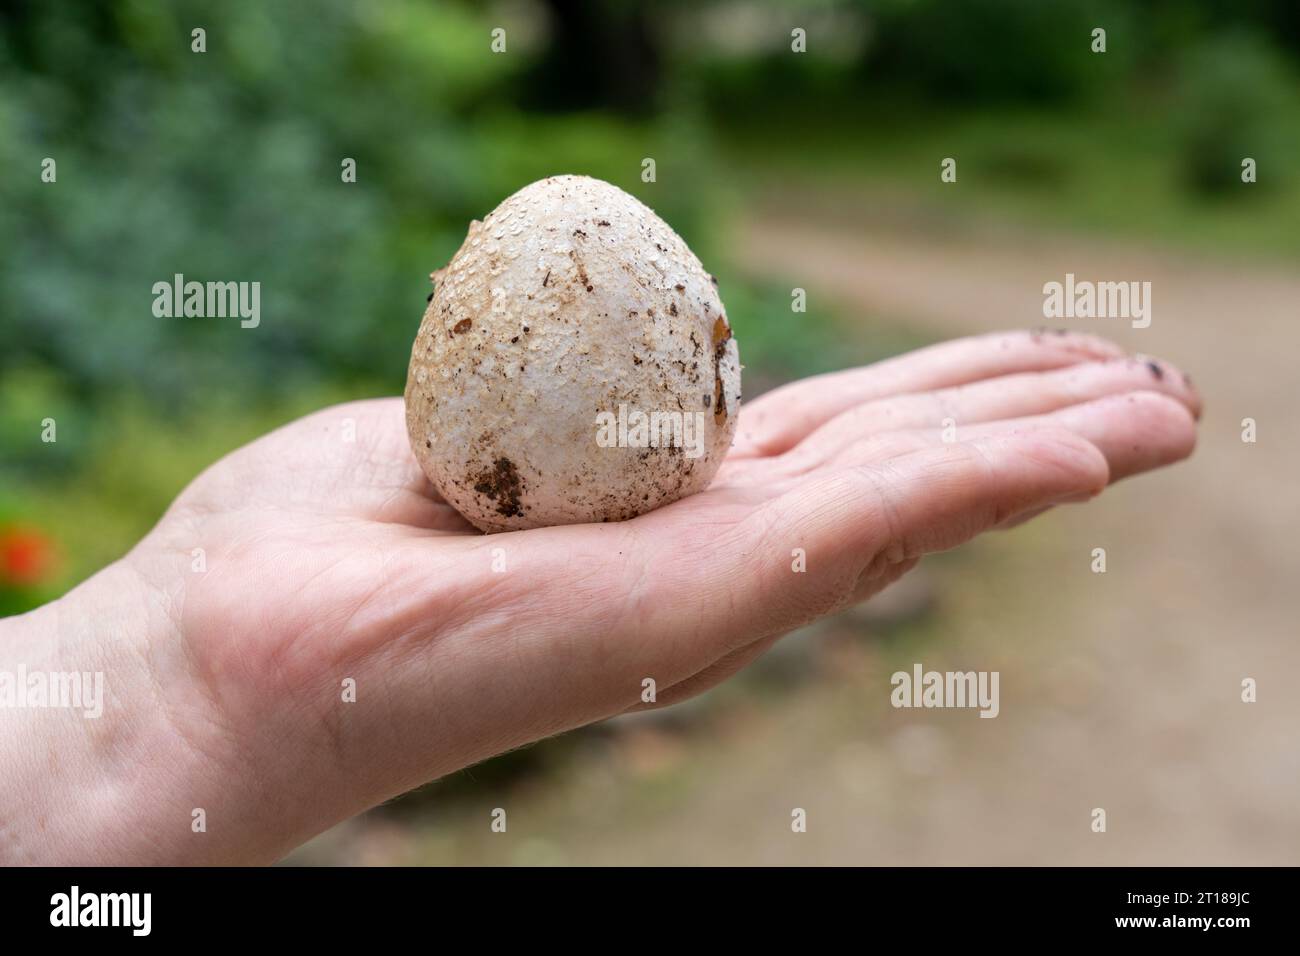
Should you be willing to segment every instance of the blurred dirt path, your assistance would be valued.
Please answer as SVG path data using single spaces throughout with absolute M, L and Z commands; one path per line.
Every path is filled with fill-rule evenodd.
M 996 721 L 901 720 L 892 752 L 865 740 L 857 755 L 886 778 L 870 780 L 864 793 L 829 786 L 824 814 L 841 821 L 860 811 L 856 837 L 839 827 L 791 858 L 887 862 L 1092 863 L 1300 863 L 1300 680 L 1299 613 L 1300 447 L 1294 439 L 1300 415 L 1300 275 L 1277 267 L 1224 264 L 1147 249 L 1069 238 L 935 226 L 873 223 L 870 211 L 785 202 L 742 221 L 734 246 L 743 269 L 783 277 L 842 306 L 847 313 L 896 317 L 939 338 L 1003 328 L 1061 324 L 1110 336 L 1132 350 L 1165 357 L 1192 374 L 1208 403 L 1198 449 L 1191 463 L 1117 487 L 1093 505 L 1052 516 L 1046 527 L 993 546 L 1016 570 L 1021 587 L 994 596 L 995 581 L 975 582 L 969 606 L 982 608 L 980 647 L 962 649 L 966 667 L 1003 667 L 1003 714 Z M 1139 331 L 1122 319 L 1044 320 L 1043 284 L 1069 274 L 1079 279 L 1151 281 L 1153 324 Z M 919 777 L 906 771 L 909 739 L 937 755 Z M 1109 573 L 1095 576 L 1088 567 L 1092 547 L 1107 547 Z M 1090 809 L 1104 806 L 1110 819 L 1105 836 L 1089 831 Z M 1259 682 L 1259 703 L 1239 701 L 1245 676 Z M 1258 443 L 1241 442 L 1241 420 L 1258 420 Z M 803 772 L 832 781 L 842 774 L 829 763 Z M 1015 660 L 1006 659 L 1005 635 L 1027 634 L 1013 643 Z

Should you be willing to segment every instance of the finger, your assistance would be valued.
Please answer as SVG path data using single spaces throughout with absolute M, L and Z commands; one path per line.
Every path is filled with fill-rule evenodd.
M 1095 494 L 1105 486 L 1108 475 L 1105 459 L 1094 446 L 1066 430 L 1042 429 L 1020 435 L 992 436 L 965 443 L 922 449 L 881 464 L 853 466 L 815 477 L 761 507 L 732 529 L 710 527 L 703 519 L 676 530 L 676 546 L 648 558 L 645 575 L 655 582 L 653 597 L 640 603 L 645 631 L 677 635 L 671 642 L 650 642 L 643 650 L 664 655 L 645 662 L 663 674 L 691 675 L 701 669 L 698 655 L 714 654 L 707 664 L 762 636 L 786 632 L 874 593 L 899 566 L 928 552 L 948 549 L 1025 511 L 1074 496 Z M 682 554 L 696 554 L 695 560 L 683 561 Z
M 1008 423 L 1015 432 L 1046 428 L 1064 428 L 1087 440 L 1100 450 L 1107 460 L 1112 482 L 1185 459 L 1192 454 L 1196 443 L 1196 424 L 1186 406 L 1166 395 L 1153 392 L 1139 392 L 1126 395 L 1114 396 L 1067 408 L 1046 416 L 1038 416 Z M 991 423 L 972 428 L 972 437 L 999 431 L 1001 423 Z
M 1093 444 L 1106 458 L 1112 482 L 1189 457 L 1196 443 L 1196 424 L 1186 405 L 1164 394 L 1144 391 L 1112 396 L 1070 406 L 1048 414 L 957 427 L 953 432 L 957 442 L 1044 429 L 1069 431 Z M 884 433 L 859 440 L 842 447 L 817 467 L 831 469 L 882 462 L 928 447 L 944 444 L 945 429 L 930 428 Z
M 426 527 L 455 526 L 454 513 L 425 477 L 411 449 L 406 426 L 403 398 L 392 397 L 349 402 L 322 409 L 269 433 L 230 455 L 231 462 L 238 462 L 238 469 L 225 469 L 227 483 L 237 480 L 243 486 L 253 485 L 276 501 L 304 493 L 329 509 L 368 519 Z M 249 478 L 264 471 L 278 476 L 276 481 L 253 481 Z
M 394 492 L 387 502 L 376 506 L 369 516 L 370 520 L 402 525 L 414 530 L 457 535 L 477 535 L 482 533 L 450 505 L 408 490 L 400 490 Z M 430 485 L 428 494 L 436 494 Z
M 1160 391 L 1183 403 L 1198 419 L 1202 409 L 1201 398 L 1182 371 L 1169 364 L 1143 357 L 1101 362 L 1085 362 L 1062 369 L 1013 374 L 961 386 L 867 402 L 839 414 L 786 453 L 804 468 L 860 437 L 887 430 L 941 428 L 948 422 L 960 427 L 976 423 L 1037 415 L 1111 395 L 1140 391 Z
M 1111 342 L 1082 333 L 1013 331 L 978 336 L 946 342 L 860 368 L 808 378 L 769 392 L 742 408 L 733 456 L 772 455 L 789 449 L 810 432 L 851 407 L 885 397 L 951 387 L 1019 372 L 1040 371 L 1124 356 L 1123 350 Z

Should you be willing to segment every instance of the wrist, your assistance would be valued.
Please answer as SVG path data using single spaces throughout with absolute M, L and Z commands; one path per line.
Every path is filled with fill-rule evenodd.
M 128 864 L 197 862 L 209 858 L 207 841 L 191 827 L 193 809 L 202 807 L 198 793 L 217 792 L 203 783 L 217 768 L 204 760 L 204 727 L 210 717 L 192 696 L 175 697 L 177 671 L 185 669 L 183 640 L 169 610 L 167 593 L 152 585 L 130 557 L 109 566 L 61 598 L 27 614 L 0 621 L 0 679 L 9 683 L 0 711 L 0 859 L 7 863 L 66 864 Z

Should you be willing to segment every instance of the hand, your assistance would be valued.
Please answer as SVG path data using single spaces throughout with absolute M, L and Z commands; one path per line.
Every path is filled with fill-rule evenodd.
M 128 556 L 51 606 L 3 623 L 3 663 L 105 671 L 111 698 L 99 722 L 56 711 L 26 712 L 20 734 L 3 734 L 0 820 L 9 819 L 8 852 L 22 860 L 108 862 L 266 862 L 349 816 L 424 782 L 516 746 L 638 707 L 644 678 L 656 680 L 659 706 L 696 694 L 737 671 L 791 629 L 873 595 L 931 553 L 1025 519 L 1059 503 L 1087 500 L 1115 480 L 1188 456 L 1201 402 L 1183 374 L 1166 363 L 1128 357 L 1108 342 L 1073 334 L 1006 333 L 945 343 L 872 366 L 795 382 L 744 406 L 734 448 L 709 490 L 627 522 L 481 536 L 434 494 L 409 451 L 400 398 L 331 407 L 277 430 L 215 464 L 184 491 L 153 531 Z M 55 745 L 65 752 L 55 772 L 40 757 Z M 193 809 L 204 808 L 207 832 L 192 833 Z M 794 548 L 806 553 L 806 573 L 792 571 Z M 356 703 L 343 702 L 344 679 L 355 680 Z M 956 442 L 944 442 L 945 418 L 955 422 Z M 195 549 L 201 549 L 207 570 L 193 571 Z

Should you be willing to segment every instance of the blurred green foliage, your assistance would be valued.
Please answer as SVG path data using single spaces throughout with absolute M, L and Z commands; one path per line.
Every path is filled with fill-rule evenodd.
M 512 112 L 509 93 L 526 58 L 488 54 L 489 17 L 471 7 L 410 2 L 275 4 L 236 0 L 225 3 L 34 5 L 7 29 L 0 134 L 6 169 L 36 170 L 46 155 L 58 162 L 58 184 L 43 185 L 33 176 L 6 176 L 0 189 L 8 274 L 0 314 L 9 367 L 21 359 L 52 367 L 82 397 L 129 382 L 173 408 L 237 388 L 285 392 L 307 379 L 374 378 L 400 386 L 431 270 L 444 262 L 461 242 L 467 224 L 523 183 L 547 174 L 580 168 L 633 188 L 642 136 L 615 121 L 540 125 Z M 195 280 L 261 281 L 263 326 L 251 334 L 219 321 L 159 321 L 150 314 L 152 284 L 178 273 Z M 680 221 L 697 207 L 678 187 L 670 204 Z M 207 29 L 207 54 L 190 53 L 190 26 Z M 345 156 L 357 160 L 357 183 L 342 183 L 340 165 Z
M 1283 174 L 1296 150 L 1295 58 L 1300 47 L 1300 7 L 1289 0 L 1156 0 L 1139 8 L 1112 0 L 805 0 L 801 2 L 615 3 L 332 0 L 298 3 L 102 0 L 73 4 L 12 0 L 0 5 L 0 509 L 50 531 L 63 552 L 56 591 L 125 550 L 201 467 L 262 430 L 326 401 L 400 391 L 429 280 L 460 244 L 467 224 L 527 182 L 562 171 L 607 178 L 647 202 L 680 232 L 719 278 L 752 386 L 868 359 L 915 344 L 905 336 L 859 334 L 871 317 L 833 315 L 817 295 L 809 314 L 791 314 L 788 276 L 749 277 L 727 253 L 727 226 L 734 212 L 824 176 L 898 201 L 937 202 L 937 157 L 960 154 L 964 190 L 943 194 L 943 203 L 1061 226 L 1205 240 L 1217 247 L 1300 251 L 1300 195 Z M 246 331 L 234 319 L 155 319 L 151 286 L 179 272 L 188 279 L 261 282 L 262 325 Z M 1269 204 L 1251 203 L 1236 189 L 1242 155 L 1258 158 Z M 792 28 L 807 28 L 809 53 L 790 55 Z M 491 29 L 506 27 L 508 54 L 490 52 Z M 1088 50 L 1093 27 L 1108 29 L 1105 55 Z M 641 182 L 642 158 L 656 158 L 658 182 Z M 58 421 L 58 443 L 39 441 L 44 419 Z M 190 52 L 193 28 L 206 30 L 207 53 Z M 57 161 L 57 183 L 40 181 L 44 158 Z M 341 181 L 343 159 L 356 160 L 357 182 Z
M 1295 151 L 1300 145 L 1295 126 L 1300 106 L 1287 63 L 1260 37 L 1247 33 L 1230 33 L 1193 45 L 1185 54 L 1180 75 L 1180 93 L 1172 119 L 1178 141 L 1180 165 L 1187 184 L 1199 192 L 1221 194 L 1240 185 L 1242 159 L 1248 156 L 1269 172 L 1261 184 L 1268 194 L 1296 175 Z
M 1005 0 L 996 4 L 980 0 L 894 0 L 880 4 L 879 29 L 883 37 L 880 56 L 871 62 L 871 70 L 898 84 L 913 86 L 929 96 L 943 101 L 1049 103 L 1106 96 L 1132 67 L 1135 51 L 1125 38 L 1133 20 L 1124 5 L 1086 0 Z M 1108 44 L 1105 56 L 1096 56 L 1090 49 L 1091 31 L 1099 26 L 1116 35 L 1113 48 Z

